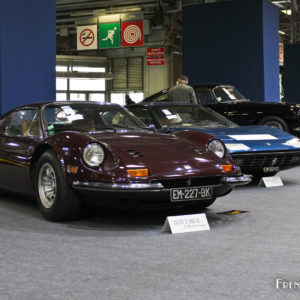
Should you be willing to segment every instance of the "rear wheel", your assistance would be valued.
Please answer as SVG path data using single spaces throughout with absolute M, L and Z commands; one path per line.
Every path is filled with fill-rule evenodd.
M 259 121 L 259 125 L 263 125 L 273 127 L 271 128 L 275 128 L 286 131 L 287 131 L 288 133 L 289 129 L 286 123 L 282 118 L 275 116 L 268 116 L 266 117 L 265 117 Z
M 60 164 L 56 155 L 52 150 L 49 150 L 43 153 L 38 162 L 35 171 L 35 187 L 39 208 L 46 219 L 53 221 L 62 221 L 74 219 L 79 211 L 80 207 L 80 201 L 66 181 L 65 176 L 62 171 Z

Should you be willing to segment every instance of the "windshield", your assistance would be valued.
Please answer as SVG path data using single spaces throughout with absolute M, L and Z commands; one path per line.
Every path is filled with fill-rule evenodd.
M 115 130 L 119 128 L 130 129 L 138 129 L 145 127 L 145 125 L 122 108 L 116 105 L 104 105 L 84 103 L 78 103 L 74 104 L 70 103 L 70 104 L 59 105 L 53 104 L 46 106 L 44 110 L 44 118 L 46 127 L 48 131 L 54 133 L 58 131 L 70 131 L 91 132 L 109 129 Z
M 213 93 L 214 93 L 216 98 L 218 102 L 227 102 L 244 101 L 248 101 L 245 96 L 240 93 L 235 87 L 231 86 L 218 86 L 213 89 Z
M 207 108 L 199 106 L 173 106 L 169 106 L 155 107 L 153 109 L 158 119 L 161 126 L 172 127 L 227 127 L 235 127 L 236 125 L 222 116 L 215 112 Z

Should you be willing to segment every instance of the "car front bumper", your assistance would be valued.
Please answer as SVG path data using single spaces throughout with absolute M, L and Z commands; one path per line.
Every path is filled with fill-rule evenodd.
M 149 203 L 157 203 L 166 202 L 171 203 L 170 198 L 170 193 L 173 188 L 166 188 L 163 184 L 158 182 L 152 183 L 111 183 L 93 182 L 73 181 L 72 186 L 76 192 L 84 198 L 105 204 L 110 204 L 114 205 L 121 201 L 140 203 L 146 202 Z M 213 198 L 221 197 L 229 193 L 234 186 L 247 184 L 251 181 L 251 177 L 247 175 L 239 175 L 241 176 L 220 177 L 220 183 L 216 185 L 212 185 L 213 194 Z M 201 200 L 195 200 L 191 202 L 203 201 Z

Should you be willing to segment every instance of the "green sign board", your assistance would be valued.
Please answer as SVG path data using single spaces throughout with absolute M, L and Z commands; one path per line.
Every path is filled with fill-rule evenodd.
M 100 49 L 109 48 L 116 48 L 120 47 L 120 24 L 119 22 L 117 23 L 110 23 L 100 24 L 99 27 L 99 47 Z

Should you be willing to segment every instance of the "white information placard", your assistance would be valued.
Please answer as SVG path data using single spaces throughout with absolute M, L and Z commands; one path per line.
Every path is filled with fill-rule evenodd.
M 202 213 L 200 214 L 183 215 L 175 216 L 171 216 L 167 217 L 164 225 L 163 230 L 165 232 L 171 232 L 172 234 L 190 232 L 209 230 L 210 230 L 210 227 L 207 220 L 206 215 L 207 214 Z
M 269 177 L 262 177 L 260 184 L 261 186 L 270 187 L 283 186 L 283 183 L 280 177 L 278 176 L 271 176 Z

